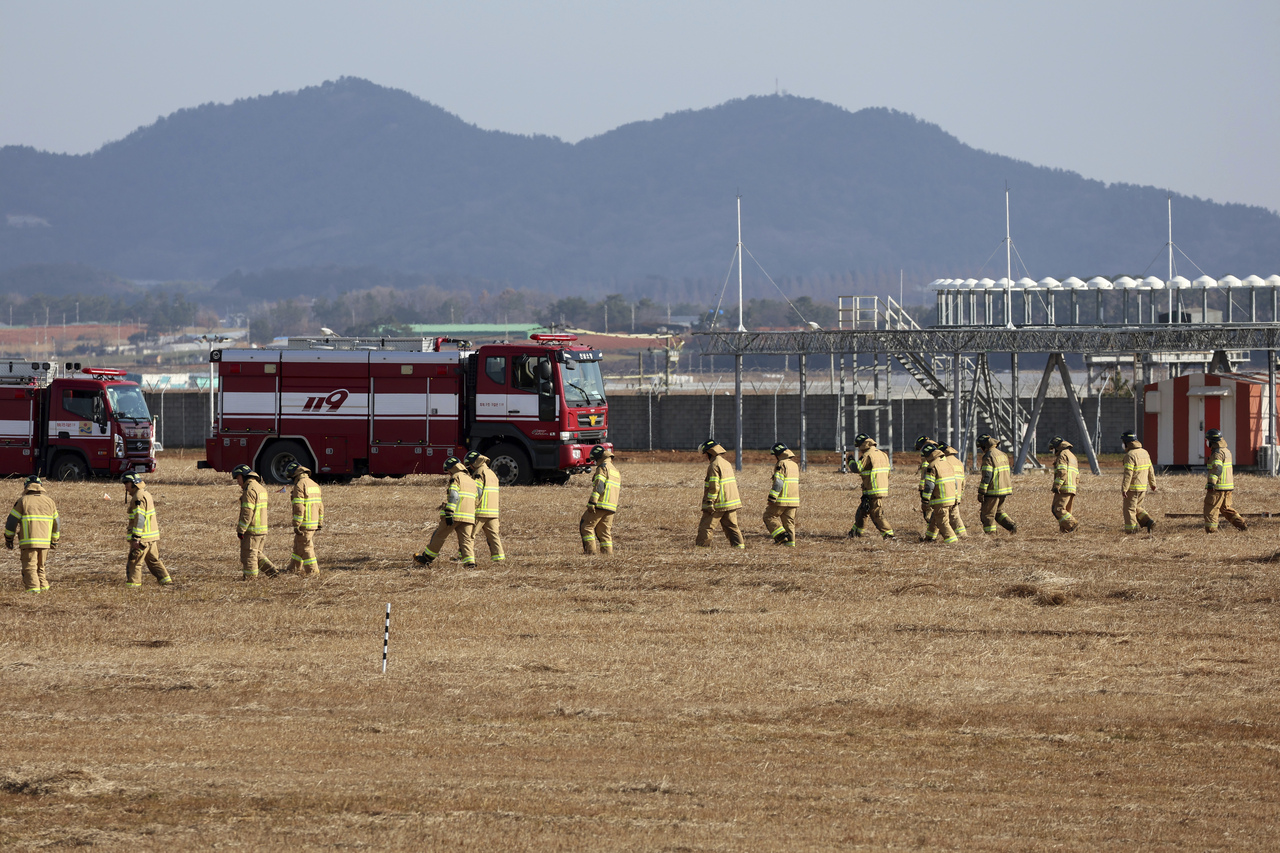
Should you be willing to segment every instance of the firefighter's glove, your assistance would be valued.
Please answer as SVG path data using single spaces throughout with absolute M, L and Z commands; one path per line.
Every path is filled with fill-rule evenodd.
M 865 515 L 870 513 L 869 505 L 870 501 L 865 494 L 860 500 L 859 509 L 859 513 Z
M 10 550 L 14 550 L 14 539 L 11 537 L 5 537 L 5 545 L 6 549 Z
M 245 535 L 246 535 L 244 531 L 241 531 L 237 530 L 237 537 L 239 540 L 243 540 Z
M 443 520 L 446 526 L 452 527 L 454 523 L 454 515 L 448 513 L 443 516 Z
M 49 548 L 51 550 L 57 548 L 58 544 L 59 544 L 58 540 L 51 540 Z M 12 547 L 11 545 L 8 547 Z
M 977 497 L 977 501 L 981 506 L 985 501 L 985 496 L 982 494 L 978 494 Z
M 319 525 L 315 528 L 315 532 L 318 533 L 323 530 L 323 524 Z

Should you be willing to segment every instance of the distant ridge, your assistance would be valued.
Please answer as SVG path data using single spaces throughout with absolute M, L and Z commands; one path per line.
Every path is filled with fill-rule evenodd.
M 1032 276 L 1138 273 L 1164 274 L 1165 189 L 1100 182 L 973 149 L 931 124 L 883 107 L 852 112 L 819 101 L 791 96 L 751 97 L 624 126 L 578 143 L 483 130 L 410 94 L 351 77 L 298 91 L 181 110 L 87 156 L 56 155 L 13 146 L 0 150 L 0 269 L 35 263 L 82 263 L 134 278 L 220 278 L 233 271 L 331 264 L 468 276 L 557 291 L 643 280 L 723 279 L 735 240 L 734 194 L 742 191 L 747 246 L 775 277 L 906 271 L 917 282 L 941 275 L 975 275 L 1004 237 L 1004 182 L 1013 187 L 1014 241 Z M 1280 272 L 1280 216 L 1261 208 L 1174 196 L 1175 242 L 1211 275 Z

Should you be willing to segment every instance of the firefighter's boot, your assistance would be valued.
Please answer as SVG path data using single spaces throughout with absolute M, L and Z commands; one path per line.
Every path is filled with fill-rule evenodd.
M 421 566 L 428 566 L 433 562 L 433 558 L 427 555 L 425 551 L 416 553 L 413 556 L 413 560 Z
M 1237 529 L 1243 532 L 1247 532 L 1249 526 L 1240 518 L 1236 517 L 1229 519 L 1230 523 Z

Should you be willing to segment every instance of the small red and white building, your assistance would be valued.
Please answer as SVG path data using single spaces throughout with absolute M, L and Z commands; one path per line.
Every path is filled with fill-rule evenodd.
M 1142 441 L 1156 465 L 1193 466 L 1206 464 L 1205 434 L 1208 429 L 1218 429 L 1226 440 L 1237 466 L 1249 467 L 1264 463 L 1265 456 L 1259 452 L 1266 441 L 1270 402 L 1266 377 L 1237 374 L 1193 373 L 1145 385 L 1145 411 Z

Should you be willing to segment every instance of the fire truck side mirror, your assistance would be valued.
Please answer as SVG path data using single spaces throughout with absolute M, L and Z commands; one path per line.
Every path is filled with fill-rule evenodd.
M 537 378 L 543 382 L 549 382 L 552 377 L 552 369 L 550 361 L 546 359 L 539 359 L 537 364 L 536 371 Z

